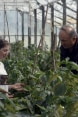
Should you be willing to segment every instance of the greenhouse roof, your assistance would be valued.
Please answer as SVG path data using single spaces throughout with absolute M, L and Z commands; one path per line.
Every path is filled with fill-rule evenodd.
M 54 11 L 55 25 L 60 26 L 62 24 L 63 20 L 63 2 L 61 2 L 65 0 L 0 0 L 0 10 L 5 10 L 3 9 L 8 10 L 17 10 L 22 12 L 29 13 L 29 11 L 31 15 L 35 15 L 33 13 L 34 9 L 37 9 L 37 18 L 40 19 L 41 19 L 42 15 L 42 13 L 40 9 L 40 6 L 43 6 L 41 5 L 45 6 L 45 12 L 47 8 L 47 5 L 50 6 L 52 3 L 54 6 Z M 66 19 L 68 23 L 74 25 L 75 27 L 76 23 L 76 18 L 77 4 L 75 0 L 67 0 L 66 3 Z M 49 6 L 48 12 L 47 18 L 47 22 L 50 22 L 51 20 L 51 12 L 50 8 Z

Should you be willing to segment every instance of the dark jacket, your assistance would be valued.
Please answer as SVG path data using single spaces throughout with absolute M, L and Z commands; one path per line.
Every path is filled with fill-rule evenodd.
M 70 61 L 74 62 L 78 64 L 78 39 L 76 43 L 71 49 L 65 49 L 62 45 L 60 48 L 60 59 L 61 61 L 66 59 L 68 56 L 69 60 Z M 75 73 L 75 72 L 74 71 L 74 73 Z

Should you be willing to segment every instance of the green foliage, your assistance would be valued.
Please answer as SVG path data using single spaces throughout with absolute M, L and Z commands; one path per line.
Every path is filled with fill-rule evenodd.
M 51 69 L 52 64 L 50 52 L 46 51 L 43 51 L 40 49 L 35 48 L 32 44 L 30 47 L 31 48 L 25 48 L 23 47 L 21 42 L 19 42 L 17 43 L 12 45 L 11 53 L 10 58 L 8 58 L 4 61 L 5 65 L 6 68 L 9 75 L 8 82 L 9 83 L 11 84 L 17 82 L 22 82 L 26 85 L 25 86 L 26 93 L 23 92 L 19 93 L 14 91 L 15 95 L 18 94 L 12 100 L 16 107 L 14 112 L 15 112 L 14 116 L 18 116 L 22 117 L 23 114 L 23 117 L 29 116 L 30 117 L 77 117 L 78 113 L 78 82 L 77 75 L 73 74 L 74 73 L 70 70 L 78 70 L 78 66 L 74 63 L 67 60 L 62 62 L 67 66 L 65 67 L 59 67 L 60 63 L 59 60 L 59 56 L 57 52 L 55 54 L 56 69 L 54 70 Z M 10 107 L 8 107 L 8 104 L 6 100 L 7 105 L 7 111 L 11 113 L 9 114 L 13 114 L 14 113 L 10 110 L 8 110 L 12 108 Z M 3 112 L 5 112 L 4 109 Z M 1 107 L 1 103 L 0 105 Z
M 12 117 L 12 115 L 16 113 L 16 106 L 13 102 L 13 101 L 6 97 L 4 94 L 0 93 L 0 117 L 9 117 L 10 114 L 11 116 Z

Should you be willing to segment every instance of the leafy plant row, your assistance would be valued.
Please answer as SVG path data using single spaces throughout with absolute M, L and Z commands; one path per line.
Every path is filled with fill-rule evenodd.
M 63 65 L 64 64 L 67 66 L 65 67 L 60 67 L 59 54 L 59 53 L 57 50 L 55 53 L 55 65 L 56 65 L 55 69 L 52 69 L 52 66 L 51 55 L 49 51 L 42 51 L 41 49 L 33 47 L 35 46 L 33 45 L 32 45 L 28 48 L 24 48 L 21 42 L 16 42 L 18 43 L 12 44 L 11 55 L 4 61 L 8 74 L 8 83 L 11 84 L 15 83 L 16 82 L 22 82 L 26 85 L 24 86 L 25 92 L 20 92 L 12 91 L 11 89 L 11 93 L 14 93 L 15 97 L 12 99 L 8 99 L 8 98 L 4 96 L 5 97 L 4 101 L 0 103 L 0 111 L 1 117 L 15 117 L 13 116 L 18 117 L 43 117 L 77 117 L 78 115 L 78 80 L 77 75 L 73 74 L 72 69 L 78 70 L 78 66 L 74 63 L 67 60 L 63 61 Z

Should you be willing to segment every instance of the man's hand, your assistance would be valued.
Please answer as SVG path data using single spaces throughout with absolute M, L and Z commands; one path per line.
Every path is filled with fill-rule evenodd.
M 16 84 L 9 85 L 9 89 L 14 89 L 18 91 L 22 91 L 23 89 L 24 84 L 22 83 L 14 83 Z

